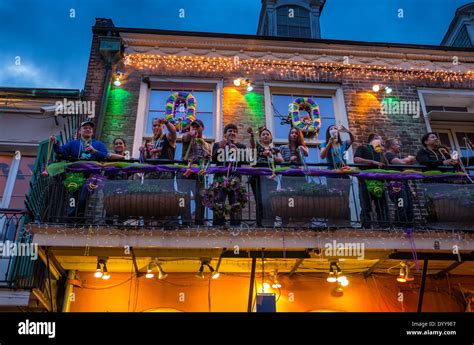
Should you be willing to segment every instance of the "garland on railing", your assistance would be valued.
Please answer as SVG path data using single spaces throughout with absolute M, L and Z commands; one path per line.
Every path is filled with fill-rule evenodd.
M 240 178 L 236 176 L 220 176 L 215 178 L 213 182 L 205 192 L 204 201 L 205 205 L 213 211 L 217 215 L 222 217 L 231 213 L 232 212 L 237 212 L 241 210 L 246 206 L 248 199 L 247 193 L 245 187 L 241 183 Z M 233 196 L 234 203 L 230 204 L 230 199 L 228 205 L 220 199 L 221 193 L 229 194 Z
M 308 168 L 305 172 L 305 168 L 293 167 L 277 167 L 275 170 L 261 167 L 237 167 L 232 170 L 237 174 L 255 176 L 270 176 L 274 173 L 278 175 L 289 176 L 302 176 L 337 177 L 352 176 L 365 179 L 369 179 L 382 181 L 387 180 L 396 180 L 400 181 L 407 180 L 441 180 L 468 181 L 464 173 L 455 173 L 435 171 L 422 172 L 411 170 L 400 171 L 375 169 L 360 171 L 356 169 L 352 169 L 349 171 L 331 170 Z M 110 162 L 102 163 L 90 161 L 77 161 L 79 162 L 67 163 L 61 162 L 50 164 L 47 169 L 50 176 L 54 176 L 66 172 L 74 172 L 95 173 L 104 172 L 108 174 L 114 174 L 120 172 L 124 172 L 129 174 L 153 172 L 184 172 L 188 169 L 195 173 L 203 172 L 202 166 L 194 165 L 190 167 L 186 165 L 156 165 L 121 162 Z M 223 174 L 227 173 L 228 167 L 224 166 L 216 166 L 205 169 L 205 174 L 213 174 L 218 173 Z

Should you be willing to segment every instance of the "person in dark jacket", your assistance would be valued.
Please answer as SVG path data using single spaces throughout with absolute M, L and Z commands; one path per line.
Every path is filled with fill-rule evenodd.
M 55 136 L 51 136 L 50 140 L 53 144 L 53 148 L 56 154 L 60 155 L 62 159 L 98 160 L 105 160 L 109 158 L 108 152 L 104 143 L 93 138 L 94 123 L 91 121 L 85 121 L 80 124 L 79 133 L 80 137 L 78 139 L 70 141 L 64 145 L 59 145 Z M 83 222 L 89 193 L 88 192 L 86 184 L 84 184 L 80 189 L 72 193 L 71 194 L 69 200 L 74 199 L 74 203 L 68 203 L 68 221 Z
M 362 226 L 365 228 L 371 227 L 371 223 L 372 204 L 374 204 L 379 226 L 386 226 L 388 221 L 388 209 L 386 192 L 384 191 L 378 196 L 370 192 L 364 179 L 359 178 L 359 193 L 361 204 L 361 210 L 360 217 Z M 369 135 L 367 140 L 368 144 L 359 146 L 354 153 L 354 162 L 358 164 L 366 164 L 365 168 L 361 168 L 361 170 L 368 169 L 383 169 L 386 165 L 386 161 L 383 150 L 383 140 L 381 136 L 375 133 Z
M 109 156 L 107 149 L 104 143 L 98 140 L 93 139 L 94 122 L 90 121 L 86 121 L 81 123 L 79 131 L 80 138 L 75 140 L 70 141 L 64 145 L 59 145 L 55 136 L 51 136 L 50 139 L 53 143 L 53 148 L 56 154 L 60 155 L 64 159 L 96 160 L 106 160 Z
M 437 134 L 432 132 L 428 132 L 421 138 L 421 142 L 423 146 L 423 148 L 419 150 L 416 156 L 416 159 L 420 165 L 424 165 L 428 167 L 429 170 L 434 170 L 440 166 L 455 166 L 459 164 L 459 161 L 451 158 L 449 153 L 447 149 L 441 145 Z
M 245 145 L 237 142 L 238 127 L 234 124 L 230 123 L 224 127 L 224 138 L 219 142 L 214 143 L 212 150 L 212 161 L 218 165 L 225 165 L 231 162 L 235 162 L 239 167 L 243 161 L 238 161 L 235 156 L 239 156 L 238 154 L 234 155 L 227 153 L 231 151 L 238 152 L 246 149 Z M 225 203 L 226 199 L 229 198 L 229 204 L 233 204 L 236 202 L 234 194 L 232 192 L 228 193 L 223 190 L 219 193 L 218 202 L 221 203 Z M 237 226 L 241 224 L 242 212 L 240 211 L 230 211 L 230 226 Z M 213 224 L 216 225 L 225 225 L 225 217 L 215 214 Z M 231 173 L 231 176 L 238 178 L 240 180 L 242 179 L 240 175 L 235 173 Z M 224 176 L 223 174 L 215 174 L 214 179 Z

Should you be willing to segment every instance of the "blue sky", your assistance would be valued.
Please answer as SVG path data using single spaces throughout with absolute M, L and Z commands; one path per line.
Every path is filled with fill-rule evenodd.
M 126 27 L 247 34 L 255 34 L 262 0 L 75 0 L 0 0 L 0 86 L 35 87 L 83 88 L 91 41 L 91 29 L 96 17 L 112 18 L 116 26 Z M 327 0 L 321 19 L 322 38 L 362 41 L 425 44 L 439 45 L 455 13 L 455 9 L 473 0 Z M 179 9 L 184 9 L 184 18 L 179 17 Z M 399 9 L 403 10 L 403 18 L 399 18 Z M 76 17 L 70 17 L 73 9 Z

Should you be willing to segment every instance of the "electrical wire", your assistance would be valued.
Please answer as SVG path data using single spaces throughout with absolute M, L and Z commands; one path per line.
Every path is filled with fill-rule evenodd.
M 115 285 L 108 286 L 104 287 L 95 287 L 84 285 L 81 287 L 85 289 L 96 290 L 102 290 L 111 289 L 122 285 L 130 281 L 133 277 L 131 277 Z

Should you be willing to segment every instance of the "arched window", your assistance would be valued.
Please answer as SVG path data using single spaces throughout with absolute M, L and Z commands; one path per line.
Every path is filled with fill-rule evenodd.
M 308 10 L 300 6 L 291 6 L 282 6 L 277 9 L 277 36 L 292 37 L 311 38 L 310 18 L 310 14 Z

